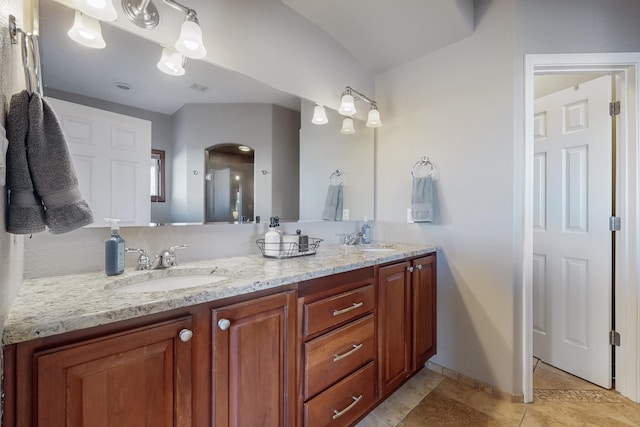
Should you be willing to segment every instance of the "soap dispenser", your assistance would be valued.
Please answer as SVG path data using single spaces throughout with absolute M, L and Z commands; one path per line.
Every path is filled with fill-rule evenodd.
M 368 223 L 368 219 L 365 215 L 364 220 L 364 222 L 361 228 L 361 232 L 362 234 L 361 240 L 363 244 L 367 244 L 371 243 L 371 229 Z
M 269 228 L 265 235 L 264 244 L 264 254 L 267 256 L 276 257 L 280 256 L 282 244 L 282 233 L 279 228 L 279 217 L 271 217 L 270 220 Z
M 118 275 L 123 273 L 125 264 L 124 260 L 125 250 L 125 242 L 119 233 L 119 219 L 111 218 L 105 218 L 105 221 L 110 224 L 111 230 L 110 237 L 105 242 L 105 271 L 108 276 Z

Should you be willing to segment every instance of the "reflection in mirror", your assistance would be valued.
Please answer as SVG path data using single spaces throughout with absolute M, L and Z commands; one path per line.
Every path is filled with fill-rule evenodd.
M 205 187 L 206 212 L 205 217 L 207 222 L 238 222 L 245 223 L 251 221 L 254 216 L 254 150 L 247 146 L 235 144 L 222 144 L 205 149 L 206 168 Z
M 353 177 L 369 178 L 368 186 L 373 184 L 373 133 L 368 131 L 368 144 L 349 144 L 337 130 L 310 124 L 311 113 L 301 112 L 301 98 L 277 90 L 245 76 L 198 60 L 189 60 L 185 67 L 186 73 L 181 77 L 169 76 L 155 68 L 163 47 L 152 41 L 157 30 L 145 32 L 145 39 L 102 22 L 102 33 L 107 45 L 103 50 L 89 49 L 71 41 L 66 33 L 75 18 L 73 9 L 51 0 L 40 0 L 40 28 L 45 96 L 148 121 L 151 126 L 151 148 L 165 151 L 164 202 L 149 203 L 149 183 L 145 190 L 147 216 L 151 223 L 202 223 L 207 221 L 205 149 L 230 142 L 254 148 L 254 195 L 252 216 L 244 205 L 237 219 L 276 216 L 282 217 L 282 222 L 299 220 L 302 208 L 308 211 L 305 220 L 319 221 L 326 192 L 326 175 L 319 186 L 309 174 L 322 174 L 336 168 L 336 158 L 354 159 L 355 155 L 346 151 L 356 148 L 360 159 L 344 168 Z M 348 180 L 357 197 L 367 195 L 368 201 L 350 197 L 354 207 L 359 203 L 366 212 L 373 211 L 373 198 L 367 188 L 357 191 L 354 180 Z M 315 149 L 332 146 L 326 168 L 320 164 L 328 157 L 304 152 L 315 144 Z M 116 201 L 118 193 L 110 195 L 117 206 L 131 206 L 128 201 Z M 306 135 L 313 135 L 315 143 L 301 141 Z M 363 219 L 354 209 L 348 219 Z M 123 225 L 142 225 L 150 223 L 137 220 Z M 119 16 L 123 16 L 120 2 L 114 2 Z M 125 27 L 128 21 L 117 19 L 116 24 Z M 149 180 L 149 170 L 147 166 L 145 179 Z M 111 212 L 108 217 L 118 216 L 117 212 Z M 311 203 L 312 209 L 302 206 Z M 363 173 L 355 171 L 363 167 Z
M 151 171 L 150 179 L 151 187 L 150 185 L 151 202 L 165 202 L 165 151 L 163 150 L 152 149 L 150 173 Z

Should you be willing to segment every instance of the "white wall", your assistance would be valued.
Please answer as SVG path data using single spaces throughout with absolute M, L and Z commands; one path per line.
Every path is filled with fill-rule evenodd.
M 0 234 L 0 333 L 9 310 L 22 282 L 24 257 L 23 252 L 23 236 L 16 236 L 6 233 L 6 221 L 4 213 L 6 208 L 6 195 L 5 186 L 0 186 Z M 7 37 L 1 37 L 0 42 L 0 93 L 0 125 L 5 126 L 11 95 L 24 88 L 24 80 L 21 62 L 20 45 L 11 45 Z M 18 26 L 29 30 L 30 26 L 25 26 L 22 0 L 0 0 L 0 30 L 4 35 L 8 35 L 8 22 L 9 14 L 16 15 Z
M 376 77 L 376 96 L 386 124 L 377 131 L 376 196 L 377 233 L 385 239 L 437 243 L 442 247 L 438 264 L 438 352 L 435 362 L 515 394 L 522 394 L 521 271 L 524 139 L 523 120 L 523 66 L 525 53 L 584 52 L 640 50 L 640 1 L 618 0 L 612 2 L 569 0 L 560 2 L 549 0 L 480 0 L 475 3 L 476 30 L 471 37 Z M 433 224 L 406 224 L 406 212 L 410 199 L 410 178 L 406 172 L 423 155 L 429 156 L 439 173 L 435 185 L 436 212 Z

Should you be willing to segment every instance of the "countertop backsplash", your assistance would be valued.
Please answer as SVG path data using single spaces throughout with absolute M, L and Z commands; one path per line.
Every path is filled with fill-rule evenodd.
M 178 263 L 260 253 L 255 241 L 263 237 L 269 223 L 258 224 L 219 224 L 142 227 L 122 227 L 121 232 L 126 247 L 146 249 L 152 258 L 162 249 L 166 249 L 174 245 L 187 244 L 188 248 L 177 252 Z M 31 238 L 25 238 L 25 257 L 24 278 L 28 279 L 104 271 L 104 241 L 109 237 L 109 229 L 105 223 L 105 228 L 86 228 L 60 235 L 45 233 L 34 234 Z M 293 234 L 298 229 L 310 236 L 324 239 L 320 245 L 337 244 L 342 241 L 340 234 L 351 233 L 360 230 L 361 221 L 343 221 L 341 222 L 313 222 L 283 223 L 280 228 L 287 234 Z M 138 258 L 134 253 L 125 255 L 125 268 L 135 267 Z

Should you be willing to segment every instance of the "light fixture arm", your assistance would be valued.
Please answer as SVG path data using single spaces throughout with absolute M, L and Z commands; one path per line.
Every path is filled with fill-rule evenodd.
M 186 14 L 188 20 L 196 23 L 200 23 L 198 21 L 197 14 L 195 10 L 183 5 L 179 3 L 174 0 L 163 0 L 167 5 Z
M 376 101 L 373 100 L 361 93 L 357 91 L 349 86 L 346 86 L 345 91 L 341 94 L 343 95 L 347 94 L 353 96 L 355 100 L 359 100 L 358 99 L 366 102 L 370 105 L 372 109 L 377 109 L 377 105 Z

